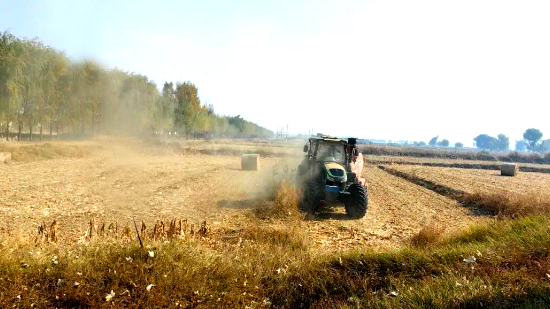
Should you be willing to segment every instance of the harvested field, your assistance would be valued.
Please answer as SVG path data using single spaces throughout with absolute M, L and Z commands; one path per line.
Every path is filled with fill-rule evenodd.
M 369 155 L 365 157 L 365 162 L 372 165 L 387 164 L 410 165 L 435 166 L 436 167 L 450 167 L 470 169 L 477 169 L 500 170 L 500 165 L 505 162 L 472 160 L 436 158 L 424 158 L 406 157 L 384 156 L 379 156 Z M 526 163 L 521 163 L 519 164 L 521 171 L 532 172 L 537 172 L 550 173 L 550 165 L 546 164 Z
M 274 177 L 283 170 L 289 173 L 298 163 L 295 159 L 261 158 L 262 170 L 258 172 L 241 171 L 240 156 L 207 155 L 178 148 L 173 145 L 159 147 L 134 141 L 126 142 L 95 141 L 94 150 L 81 157 L 58 158 L 28 162 L 15 162 L 0 168 L 1 187 L 0 192 L 0 229 L 12 233 L 34 232 L 40 224 L 58 220 L 60 235 L 73 239 L 83 236 L 91 219 L 98 224 L 116 222 L 121 226 L 129 226 L 133 217 L 150 225 L 158 219 L 184 218 L 197 225 L 205 219 L 212 228 L 238 229 L 258 223 L 253 210 L 262 206 Z M 318 217 L 303 221 L 302 226 L 313 236 L 312 241 L 322 247 L 337 249 L 350 248 L 358 245 L 379 246 L 398 246 L 428 223 L 437 222 L 449 228 L 459 227 L 483 219 L 470 213 L 452 200 L 372 167 L 365 167 L 363 174 L 369 182 L 370 205 L 366 217 L 360 220 L 347 220 L 343 207 L 329 208 Z M 259 223 L 276 228 L 284 224 L 277 218 L 267 218 Z
M 90 219 L 100 222 L 117 222 L 122 225 L 129 224 L 132 216 L 151 224 L 157 219 L 177 217 L 186 218 L 198 224 L 202 219 L 215 224 L 221 224 L 225 221 L 235 223 L 235 217 L 243 212 L 231 207 L 220 208 L 216 202 L 223 200 L 237 200 L 256 192 L 259 183 L 255 178 L 263 175 L 242 172 L 240 168 L 240 161 L 238 157 L 192 155 L 145 155 L 110 144 L 105 150 L 85 158 L 69 158 L 10 165 L 0 169 L 1 186 L 0 197 L 2 224 L 1 228 L 10 231 L 32 229 L 44 221 L 59 220 L 61 233 L 73 237 L 82 236 Z M 264 159 L 263 163 L 268 167 L 274 163 L 275 159 Z M 227 183 L 230 179 L 232 184 Z
M 462 207 L 454 200 L 447 198 L 420 186 L 414 185 L 407 181 L 396 176 L 391 175 L 375 167 L 368 167 L 363 171 L 369 185 L 371 205 L 367 216 L 368 224 L 388 237 L 400 239 L 408 238 L 428 224 L 438 224 L 450 228 L 460 227 L 485 218 L 479 217 Z
M 550 176 L 542 173 L 520 173 L 515 177 L 505 177 L 500 175 L 500 171 L 492 170 L 465 169 L 455 168 L 416 166 L 398 165 L 394 165 L 390 168 L 403 172 L 414 175 L 423 179 L 458 190 L 470 193 L 487 192 L 485 193 L 502 192 L 508 192 L 521 193 L 535 191 L 544 191 L 548 192 L 550 188 Z
M 550 154 L 529 153 L 513 151 L 480 151 L 476 149 L 444 148 L 425 147 L 388 145 L 380 144 L 378 145 L 361 145 L 360 150 L 365 155 L 393 157 L 399 158 L 402 157 L 413 158 L 438 159 L 464 160 L 475 161 L 512 162 L 523 163 L 546 164 L 550 163 Z

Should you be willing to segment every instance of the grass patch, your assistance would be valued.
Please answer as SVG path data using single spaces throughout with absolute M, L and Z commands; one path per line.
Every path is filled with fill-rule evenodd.
M 432 224 L 424 227 L 420 230 L 418 234 L 417 234 L 411 238 L 411 244 L 415 247 L 420 247 L 418 248 L 426 247 L 434 243 L 440 239 L 445 229 L 444 227 L 436 224 Z
M 550 211 L 550 195 L 544 192 L 515 193 L 506 191 L 507 192 L 495 192 L 489 193 L 483 192 L 479 192 L 472 194 L 466 194 L 462 197 L 462 201 L 467 204 L 474 205 L 501 217 L 505 217 L 509 218 L 540 214 L 548 214 Z
M 296 308 L 302 307 L 389 308 L 460 308 L 481 307 L 486 308 L 545 307 L 550 305 L 550 235 L 548 228 L 550 216 L 537 216 L 496 222 L 475 227 L 435 240 L 429 236 L 430 246 L 378 252 L 362 250 L 340 253 L 323 253 L 311 249 L 307 235 L 296 225 L 275 228 L 254 226 L 235 231 L 216 231 L 204 237 L 188 236 L 146 241 L 146 248 L 141 249 L 135 240 L 106 237 L 98 237 L 80 244 L 40 242 L 34 244 L 32 240 L 10 238 L 2 239 L 0 261 L 0 306 L 39 307 L 175 307 L 263 307 Z M 426 229 L 425 235 L 436 235 L 433 229 Z M 475 256 L 475 262 L 467 264 L 464 260 Z M 114 294 L 112 299 L 105 298 L 112 290 Z
M 546 307 L 550 305 L 549 262 L 550 235 L 546 227 L 550 219 L 546 216 L 498 222 L 475 228 L 436 242 L 429 248 L 412 248 L 396 251 L 377 253 L 368 253 L 359 251 L 338 256 L 327 256 L 312 267 L 303 267 L 282 278 L 272 291 L 276 303 L 290 307 L 304 307 L 393 308 L 397 307 L 416 308 L 460 308 L 481 307 L 488 308 Z M 477 259 L 474 263 L 468 263 L 463 260 L 473 256 Z

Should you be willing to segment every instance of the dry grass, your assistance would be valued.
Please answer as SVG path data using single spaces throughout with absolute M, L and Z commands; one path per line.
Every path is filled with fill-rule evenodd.
M 259 206 L 254 209 L 255 216 L 262 219 L 284 218 L 289 219 L 301 220 L 303 216 L 299 210 L 299 197 L 297 189 L 291 181 L 285 178 L 280 181 L 277 185 L 273 185 L 273 192 L 269 194 L 270 199 L 259 202 Z
M 292 212 L 298 212 L 298 204 L 299 198 L 298 193 L 294 185 L 289 182 L 289 181 L 285 179 L 280 184 L 278 188 L 275 193 L 274 200 L 275 208 L 280 212 L 288 213 L 290 216 Z
M 411 244 L 415 247 L 421 248 L 426 247 L 432 245 L 442 238 L 441 237 L 445 231 L 445 227 L 437 224 L 429 224 L 420 230 L 418 234 L 414 235 L 411 239 Z
M 144 249 L 139 245 L 133 228 L 111 228 L 118 233 L 101 233 L 103 224 L 90 224 L 91 231 L 77 243 L 67 242 L 59 235 L 56 243 L 48 239 L 35 243 L 29 238 L 0 238 L 0 249 L 7 254 L 0 255 L 0 307 L 57 307 L 61 308 L 82 307 L 96 308 L 105 307 L 255 307 L 264 306 L 270 302 L 263 286 L 275 276 L 280 276 L 292 265 L 301 263 L 308 258 L 305 239 L 298 229 L 289 228 L 281 229 L 253 226 L 239 230 L 219 230 L 201 234 L 202 226 L 195 234 L 192 227 L 188 227 L 185 234 L 178 231 L 183 221 L 174 220 L 164 223 L 160 221 L 148 233 L 142 230 Z
M 481 305 L 485 308 L 511 308 L 533 304 L 544 307 L 550 304 L 547 274 L 550 264 L 550 235 L 547 228 L 550 216 L 500 221 L 473 227 L 453 236 L 436 241 L 430 236 L 431 246 L 374 252 L 358 248 L 353 252 L 325 253 L 313 250 L 307 236 L 294 221 L 278 227 L 264 227 L 260 222 L 238 230 L 214 230 L 202 235 L 174 232 L 170 238 L 161 233 L 156 237 L 150 234 L 144 241 L 145 248 L 140 247 L 134 234 L 119 230 L 118 235 L 96 233 L 103 226 L 92 224 L 94 236 L 78 243 L 64 242 L 63 235 L 57 235 L 58 242 L 47 241 L 35 243 L 30 239 L 12 237 L 0 239 L 0 246 L 3 253 L 0 257 L 0 307 L 56 307 L 60 308 L 83 307 L 103 308 L 112 307 L 154 307 L 297 308 L 302 307 L 437 308 L 446 307 L 467 308 Z M 180 220 L 165 222 L 165 231 L 178 229 Z M 437 235 L 439 229 L 427 229 L 426 235 Z M 476 262 L 470 265 L 462 260 L 476 256 Z
M 21 142 L 17 143 L 13 142 L 0 142 L 0 152 L 11 152 L 13 161 L 18 162 L 28 162 L 44 160 L 56 158 L 79 158 L 87 156 L 92 152 L 101 148 L 101 146 L 87 140 L 86 142 Z
M 520 193 L 505 191 L 503 192 L 478 192 L 471 194 L 465 194 L 462 198 L 463 203 L 468 204 L 489 212 L 502 218 L 513 218 L 525 216 L 550 213 L 550 196 L 547 192 L 535 191 L 524 193 Z

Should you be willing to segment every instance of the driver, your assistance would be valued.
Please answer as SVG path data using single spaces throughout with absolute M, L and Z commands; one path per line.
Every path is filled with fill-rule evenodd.
M 359 152 L 357 147 L 356 144 L 348 144 L 346 148 L 346 152 L 348 153 L 349 158 L 351 158 L 351 162 L 355 163 L 357 159 Z
M 334 157 L 334 150 L 332 147 L 328 147 L 326 146 L 321 148 L 321 152 L 319 157 L 324 160 L 324 159 L 332 157 L 333 159 Z

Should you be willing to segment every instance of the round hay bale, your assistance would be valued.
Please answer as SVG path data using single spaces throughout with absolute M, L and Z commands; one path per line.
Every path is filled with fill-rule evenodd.
M 515 176 L 518 174 L 519 170 L 519 168 L 517 164 L 513 163 L 505 163 L 501 165 L 501 175 L 504 176 Z
M 259 154 L 243 154 L 242 156 L 241 165 L 243 170 L 245 170 L 258 171 L 260 168 L 260 164 L 259 160 L 260 156 Z

